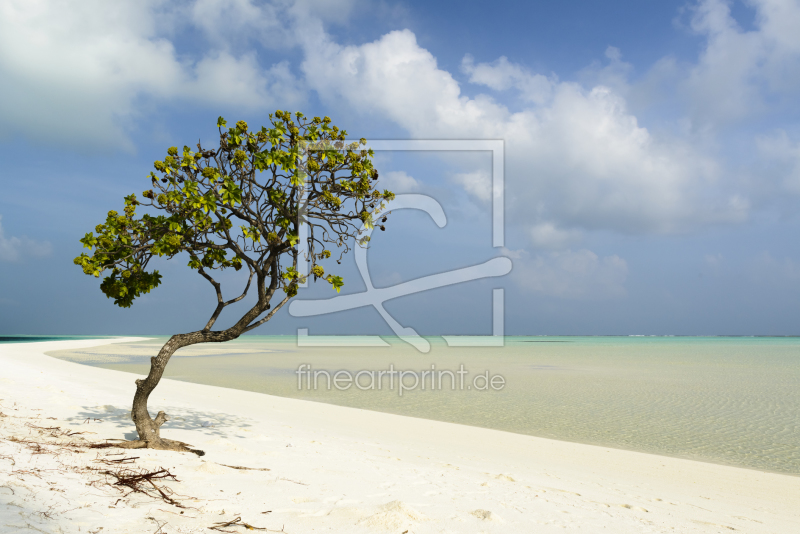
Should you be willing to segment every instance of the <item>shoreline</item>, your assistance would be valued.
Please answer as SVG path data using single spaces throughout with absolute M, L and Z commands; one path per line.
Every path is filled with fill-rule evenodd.
M 305 348 L 291 336 L 251 336 L 251 340 L 188 349 L 173 356 L 164 378 L 426 419 L 505 431 L 513 433 L 796 476 L 800 476 L 800 430 L 794 423 L 800 412 L 800 360 L 796 360 L 797 342 L 777 339 L 754 345 L 733 340 L 694 342 L 642 341 L 614 338 L 610 345 L 583 338 L 577 343 L 523 343 L 512 340 L 503 348 L 486 352 L 476 349 L 439 347 L 423 357 L 402 343 L 389 349 Z M 154 338 L 147 341 L 72 351 L 51 351 L 46 354 L 69 361 L 142 375 L 149 372 L 149 360 L 167 338 Z M 325 373 L 344 369 L 351 376 L 359 370 L 374 375 L 393 366 L 409 375 L 410 392 L 392 391 L 391 380 L 384 380 L 383 390 L 325 387 Z M 463 386 L 414 388 L 429 366 L 455 375 L 466 366 L 466 383 L 484 370 L 510 379 L 502 391 L 476 392 L 465 391 Z M 299 386 L 298 369 L 311 369 L 322 374 L 320 387 Z M 376 382 L 365 374 L 360 382 Z
M 515 532 L 612 529 L 616 532 L 713 532 L 734 529 L 749 532 L 791 532 L 800 530 L 800 477 L 544 438 L 200 384 L 164 379 L 151 397 L 150 411 L 164 410 L 174 418 L 161 429 L 165 438 L 182 440 L 206 451 L 203 458 L 162 451 L 134 451 L 149 462 L 170 464 L 182 487 L 201 503 L 193 518 L 161 513 L 171 524 L 163 532 L 180 532 L 179 526 L 203 528 L 236 512 L 253 526 L 297 532 L 326 527 L 349 532 L 440 532 Z M 136 338 L 0 344 L 2 411 L 9 415 L 9 403 L 16 402 L 20 411 L 41 411 L 71 429 L 96 432 L 96 439 L 124 439 L 135 430 L 127 416 L 134 388 L 130 374 L 47 357 L 43 352 L 145 339 Z M 84 510 L 94 510 L 95 523 L 86 527 L 104 526 L 103 532 L 128 531 L 144 519 L 146 506 L 111 510 L 100 495 Z M 0 491 L 2 502 L 10 498 L 20 507 L 19 517 L 31 508 Z M 225 465 L 249 466 L 273 471 L 234 471 Z M 220 501 L 229 484 L 242 494 Z M 270 514 L 245 515 L 263 505 Z M 44 497 L 33 491 L 28 504 Z M 3 513 L 4 525 L 15 516 Z M 57 525 L 71 533 L 66 522 Z
M 789 473 L 773 469 L 766 469 L 745 465 L 741 465 L 687 455 L 660 453 L 632 448 L 621 448 L 612 444 L 596 443 L 542 436 L 476 425 L 472 425 L 445 420 L 426 417 L 417 417 L 395 412 L 383 411 L 377 408 L 359 408 L 333 402 L 308 399 L 295 399 L 303 401 L 359 410 L 364 410 L 382 414 L 400 416 L 418 420 L 452 424 L 494 431 L 521 436 L 527 436 L 559 442 L 590 446 L 651 455 L 735 468 L 759 472 L 776 474 L 800 478 L 800 473 Z M 243 391 L 262 394 L 267 396 L 291 399 L 293 398 L 250 390 L 212 384 L 176 377 L 162 379 L 204 386 L 218 387 L 224 390 Z M 75 364 L 104 369 L 136 377 L 144 376 L 133 371 L 110 369 L 99 364 L 87 363 L 52 356 L 48 353 L 56 350 L 46 351 L 45 356 Z M 130 339 L 147 340 L 154 339 L 154 337 L 128 338 Z M 789 336 L 769 336 L 773 337 L 791 337 Z M 756 336 L 739 336 L 743 337 L 758 337 Z

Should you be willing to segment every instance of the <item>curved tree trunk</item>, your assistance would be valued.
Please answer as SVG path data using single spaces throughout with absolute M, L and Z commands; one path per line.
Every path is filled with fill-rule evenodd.
M 147 404 L 150 395 L 159 383 L 170 358 L 180 348 L 204 342 L 223 342 L 237 338 L 240 333 L 233 329 L 222 332 L 197 332 L 173 335 L 161 349 L 156 357 L 151 358 L 151 362 L 149 374 L 144 380 L 136 379 L 136 391 L 133 401 L 131 416 L 138 432 L 139 440 L 112 445 L 116 447 L 131 448 L 146 448 L 187 452 L 193 452 L 199 455 L 204 455 L 203 451 L 193 449 L 188 445 L 179 441 L 163 439 L 160 435 L 160 428 L 169 418 L 165 412 L 159 411 L 154 420 L 150 415 Z
M 146 448 L 192 452 L 202 456 L 204 452 L 192 449 L 186 444 L 178 441 L 163 439 L 160 435 L 160 428 L 169 418 L 165 412 L 159 411 L 154 420 L 150 415 L 147 404 L 150 395 L 160 382 L 169 359 L 178 349 L 195 344 L 210 342 L 226 342 L 237 338 L 243 333 L 265 322 L 289 300 L 288 296 L 265 318 L 251 325 L 258 316 L 269 308 L 269 299 L 271 295 L 260 295 L 259 302 L 251 309 L 233 326 L 223 331 L 213 331 L 203 330 L 190 333 L 173 335 L 164 345 L 156 356 L 151 359 L 150 371 L 146 379 L 136 379 L 136 391 L 133 401 L 131 417 L 136 426 L 139 440 L 105 445 L 126 448 Z M 211 326 L 221 308 L 218 309 L 207 328 Z M 264 282 L 259 280 L 260 285 Z
M 136 392 L 134 396 L 131 415 L 139 436 L 140 446 L 150 448 L 176 450 L 187 450 L 185 444 L 160 438 L 160 426 L 170 418 L 161 410 L 154 419 L 150 416 L 147 405 L 149 396 L 159 383 L 170 357 L 180 348 L 194 344 L 200 341 L 192 338 L 200 337 L 192 334 L 179 334 L 171 337 L 161 349 L 156 357 L 151 358 L 151 364 L 149 374 L 144 380 L 136 379 Z

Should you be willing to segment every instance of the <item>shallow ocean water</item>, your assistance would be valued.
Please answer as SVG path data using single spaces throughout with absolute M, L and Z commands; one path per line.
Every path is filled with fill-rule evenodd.
M 246 336 L 233 342 L 184 348 L 172 358 L 164 375 L 168 378 L 515 432 L 530 435 L 800 475 L 800 338 L 724 337 L 507 337 L 503 347 L 448 347 L 441 338 L 429 338 L 432 350 L 424 355 L 397 338 L 384 337 L 390 347 L 345 346 L 298 347 L 295 336 Z M 150 359 L 168 338 L 160 337 L 138 342 L 48 353 L 61 359 L 139 374 L 147 374 Z M 397 383 L 389 390 L 389 375 L 383 374 L 380 391 L 368 373 L 361 374 L 359 384 L 370 389 L 328 387 L 325 373 L 318 374 L 317 389 L 309 388 L 308 375 L 297 376 L 299 365 L 308 364 L 312 371 L 349 371 L 352 377 L 359 371 L 409 370 L 414 371 L 451 371 L 456 379 L 452 390 L 450 375 L 443 372 L 441 389 L 426 375 L 426 387 L 400 392 Z M 506 380 L 503 388 L 482 390 L 485 380 L 472 381 L 487 371 Z M 357 338 L 329 338 L 337 343 L 360 342 Z M 463 364 L 463 390 L 456 372 Z M 409 387 L 415 382 L 410 374 L 404 380 Z
M 0 344 L 5 343 L 24 343 L 37 342 L 58 341 L 73 340 L 107 338 L 111 339 L 115 336 L 71 336 L 49 335 L 0 335 Z

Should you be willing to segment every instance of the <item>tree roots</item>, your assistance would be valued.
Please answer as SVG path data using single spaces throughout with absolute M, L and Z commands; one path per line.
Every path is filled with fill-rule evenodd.
M 135 449 L 143 449 L 145 448 L 157 450 L 168 450 L 178 452 L 188 452 L 193 453 L 199 456 L 204 456 L 205 452 L 198 449 L 194 449 L 189 445 L 179 441 L 163 439 L 155 440 L 138 440 L 98 443 L 92 444 L 90 448 L 112 448 Z

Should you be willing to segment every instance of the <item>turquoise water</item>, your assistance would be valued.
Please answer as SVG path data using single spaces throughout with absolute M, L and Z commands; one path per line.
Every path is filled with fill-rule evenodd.
M 441 338 L 429 338 L 433 348 L 424 355 L 398 339 L 386 338 L 390 347 L 299 347 L 293 336 L 248 336 L 232 342 L 191 347 L 178 352 L 169 363 L 165 376 L 175 379 L 509 431 L 531 435 L 800 475 L 800 338 L 682 337 L 508 337 L 503 347 L 448 347 Z M 317 390 L 307 388 L 307 382 L 298 383 L 297 368 L 305 363 L 314 371 L 349 371 L 414 370 L 457 371 L 463 364 L 466 387 L 451 389 L 449 375 L 444 374 L 443 388 L 432 387 L 428 376 L 425 390 L 391 390 L 385 374 L 379 391 L 375 380 L 371 390 L 327 388 L 325 374 L 320 372 Z M 61 359 L 146 375 L 150 356 L 154 356 L 167 337 L 50 354 Z M 469 388 L 475 376 L 487 372 L 503 377 L 506 385 L 500 390 Z M 364 338 L 329 338 L 341 342 L 365 342 Z M 369 375 L 362 375 L 361 386 L 370 386 Z
M 95 339 L 107 337 L 110 339 L 113 336 L 72 336 L 38 335 L 0 335 L 0 343 L 24 343 L 35 342 L 58 341 L 86 339 Z

